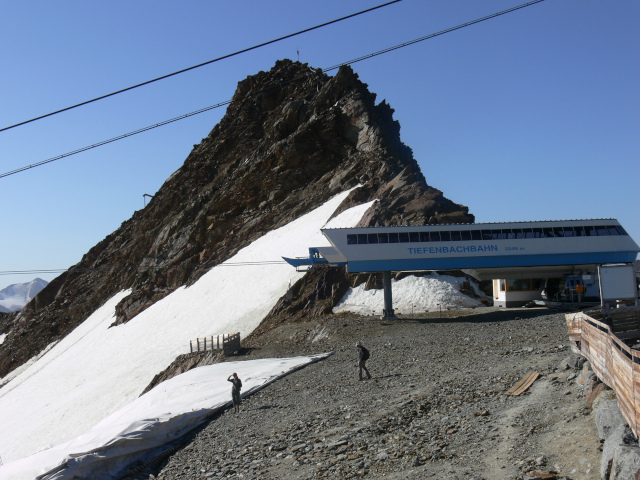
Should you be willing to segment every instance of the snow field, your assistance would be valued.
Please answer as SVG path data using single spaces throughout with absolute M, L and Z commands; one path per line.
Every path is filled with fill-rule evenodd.
M 292 283 L 303 276 L 281 260 L 281 256 L 307 256 L 309 246 L 328 245 L 320 230 L 349 192 L 343 192 L 315 210 L 283 227 L 267 234 L 239 252 L 226 263 L 282 261 L 278 264 L 234 266 L 218 265 L 191 286 L 178 289 L 125 324 L 112 328 L 115 305 L 129 293 L 123 291 L 107 302 L 66 338 L 0 389 L 0 454 L 5 464 L 35 453 L 53 443 L 82 434 L 106 417 L 136 399 L 157 373 L 164 370 L 178 355 L 189 352 L 189 342 L 197 337 L 240 332 L 243 338 L 255 328 Z M 355 225 L 371 204 L 363 204 L 344 212 L 330 222 L 333 227 Z

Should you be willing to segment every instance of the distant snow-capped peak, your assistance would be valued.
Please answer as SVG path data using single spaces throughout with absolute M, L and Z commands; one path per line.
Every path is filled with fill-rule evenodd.
M 49 283 L 41 278 L 37 278 L 29 282 L 11 285 L 0 291 L 0 311 L 3 312 L 19 311 Z

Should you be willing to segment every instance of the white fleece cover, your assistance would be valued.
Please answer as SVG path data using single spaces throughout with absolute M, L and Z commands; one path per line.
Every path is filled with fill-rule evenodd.
M 228 362 L 196 368 L 164 382 L 118 411 L 109 416 L 85 434 L 63 441 L 35 454 L 0 467 L 0 478 L 14 480 L 90 478 L 94 480 L 110 479 L 129 464 L 131 460 L 147 451 L 176 440 L 205 420 L 214 412 L 231 405 L 231 384 L 226 379 L 235 371 L 242 381 L 243 398 L 263 388 L 267 385 L 308 364 L 328 357 L 331 353 L 290 358 Z

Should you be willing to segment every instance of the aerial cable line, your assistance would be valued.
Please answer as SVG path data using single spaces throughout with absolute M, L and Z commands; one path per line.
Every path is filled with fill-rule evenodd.
M 87 146 L 42 161 L 1 174 L 0 177 L 1 178 L 52 162 L 98 147 L 153 129 L 211 110 L 228 104 L 232 101 L 230 100 L 210 106 L 167 120 L 130 132 Z
M 91 271 L 103 269 L 109 269 L 109 267 L 77 267 L 73 267 L 60 269 L 46 269 L 22 270 L 0 271 L 0 275 L 40 274 L 53 273 L 62 273 L 71 270 L 75 272 L 83 271 Z M 256 266 L 287 265 L 289 264 L 282 260 L 266 260 L 262 261 L 229 262 L 227 261 L 214 265 L 214 267 L 233 267 Z M 178 267 L 185 268 L 191 268 L 202 267 L 204 264 L 185 264 L 183 265 L 169 265 L 168 268 L 174 268 Z M 165 267 L 150 267 L 149 270 L 163 268 Z M 118 270 L 126 271 L 126 268 L 119 268 Z
M 78 149 L 49 159 L 8 172 L 0 174 L 0 178 L 14 174 L 39 166 L 119 140 L 162 126 L 223 106 L 231 103 L 231 99 L 211 106 L 207 107 L 131 132 Z M 526 7 L 535 4 L 540 3 L 545 0 L 534 0 L 527 3 L 468 22 L 410 41 L 369 54 L 322 70 L 323 72 L 327 72 L 343 66 L 348 65 L 386 53 L 447 33 Z M 297 77 L 287 82 L 282 82 L 278 85 L 280 86 L 293 82 L 303 77 Z M 262 92 L 262 90 L 251 94 L 241 98 L 245 99 Z
M 229 58 L 287 39 L 336 23 L 400 2 L 401 0 L 392 0 L 392 1 L 355 13 L 312 27 L 290 34 L 229 54 L 165 75 L 107 94 L 43 115 L 9 126 L 0 129 L 1 132 L 67 111 L 113 96 L 162 80 Z
M 323 69 L 323 72 L 326 72 L 337 69 L 342 66 L 352 64 L 364 60 L 408 46 L 417 43 L 460 29 L 503 15 L 529 6 L 535 4 L 540 3 L 545 0 L 534 0 L 527 3 L 520 5 L 462 24 L 413 40 L 378 51 L 334 66 Z

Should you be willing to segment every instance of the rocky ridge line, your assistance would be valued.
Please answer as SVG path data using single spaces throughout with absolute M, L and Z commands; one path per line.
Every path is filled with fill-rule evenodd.
M 428 185 L 409 148 L 399 140 L 400 124 L 392 118 L 393 111 L 386 102 L 375 103 L 376 97 L 349 67 L 343 67 L 333 78 L 302 63 L 282 60 L 268 72 L 260 72 L 241 81 L 221 122 L 193 149 L 181 167 L 169 177 L 147 205 L 86 253 L 80 262 L 55 279 L 27 305 L 15 319 L 0 350 L 0 377 L 4 376 L 52 343 L 64 337 L 116 292 L 131 289 L 131 294 L 117 306 L 117 324 L 127 321 L 180 286 L 194 283 L 201 275 L 265 233 L 286 224 L 322 204 L 336 194 L 361 184 L 345 201 L 338 212 L 356 204 L 378 199 L 362 221 L 363 225 L 464 223 L 474 221 L 467 208 L 446 199 L 440 191 Z

